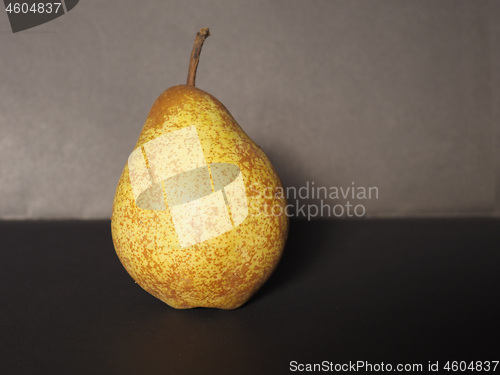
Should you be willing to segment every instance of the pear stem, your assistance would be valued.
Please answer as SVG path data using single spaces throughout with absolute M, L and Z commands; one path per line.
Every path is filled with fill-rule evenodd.
M 195 81 L 197 68 L 199 61 L 201 50 L 204 42 L 207 37 L 210 36 L 209 28 L 202 28 L 197 34 L 194 43 L 190 59 L 189 66 L 187 81 L 187 85 L 191 86 L 195 86 Z

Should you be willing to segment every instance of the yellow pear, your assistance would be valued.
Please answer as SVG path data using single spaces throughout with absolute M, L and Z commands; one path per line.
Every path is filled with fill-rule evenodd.
M 197 33 L 190 61 L 187 84 L 172 87 L 163 92 L 153 104 L 136 144 L 124 168 L 116 190 L 111 221 L 112 236 L 117 255 L 127 271 L 143 289 L 174 308 L 182 309 L 198 307 L 233 309 L 245 303 L 269 277 L 280 260 L 288 233 L 288 218 L 286 214 L 286 201 L 279 177 L 265 154 L 244 132 L 221 102 L 211 95 L 195 87 L 196 71 L 203 42 L 210 35 L 207 27 Z

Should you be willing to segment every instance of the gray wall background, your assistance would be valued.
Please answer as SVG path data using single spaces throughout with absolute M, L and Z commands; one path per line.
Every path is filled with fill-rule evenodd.
M 363 201 L 368 217 L 461 216 L 500 216 L 500 1 L 423 0 L 349 1 L 192 1 L 82 0 L 71 12 L 47 24 L 15 34 L 11 33 L 6 14 L 0 15 L 0 218 L 109 218 L 118 179 L 154 99 L 167 87 L 185 82 L 188 60 L 196 30 L 208 25 L 212 33 L 203 50 L 196 84 L 223 102 L 247 133 L 265 150 L 287 186 L 303 186 L 307 180 L 326 187 L 377 186 L 380 198 Z

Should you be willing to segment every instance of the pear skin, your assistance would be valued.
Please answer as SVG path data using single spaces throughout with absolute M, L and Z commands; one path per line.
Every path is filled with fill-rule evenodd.
M 179 309 L 202 307 L 225 309 L 235 309 L 247 302 L 269 277 L 281 259 L 288 232 L 288 220 L 282 184 L 275 170 L 262 150 L 245 133 L 222 103 L 212 96 L 194 86 L 194 74 L 198 60 L 190 66 L 190 84 L 174 86 L 163 92 L 153 104 L 133 151 L 120 177 L 115 196 L 111 221 L 112 237 L 116 252 L 125 269 L 142 288 L 170 306 Z M 197 52 L 193 48 L 195 59 L 199 58 L 202 41 Z M 202 29 L 197 38 L 205 30 L 205 39 L 209 29 Z

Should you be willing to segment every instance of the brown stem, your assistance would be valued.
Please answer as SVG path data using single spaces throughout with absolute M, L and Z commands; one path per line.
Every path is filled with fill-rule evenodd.
M 187 85 L 191 86 L 195 86 L 196 72 L 199 60 L 202 47 L 205 40 L 210 35 L 209 28 L 202 28 L 197 34 L 194 43 L 190 59 L 189 66 L 187 81 Z

